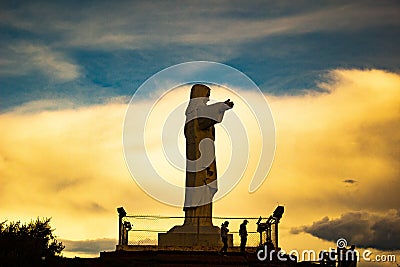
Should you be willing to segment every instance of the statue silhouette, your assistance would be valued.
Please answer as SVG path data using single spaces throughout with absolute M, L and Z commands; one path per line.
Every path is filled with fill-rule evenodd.
M 217 182 L 217 174 L 214 143 L 215 139 L 215 130 L 214 125 L 222 121 L 225 111 L 231 109 L 234 104 L 229 99 L 223 102 L 207 105 L 211 90 L 208 86 L 200 84 L 196 84 L 191 87 L 190 101 L 185 113 L 186 119 L 184 130 L 186 141 L 186 185 L 184 209 L 185 213 L 185 224 L 194 225 L 198 223 L 202 226 L 212 226 L 212 201 L 214 194 L 218 191 Z

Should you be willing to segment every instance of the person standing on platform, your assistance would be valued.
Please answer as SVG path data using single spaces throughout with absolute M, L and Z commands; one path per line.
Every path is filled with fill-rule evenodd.
M 239 234 L 239 235 L 241 239 L 240 247 L 240 251 L 241 253 L 245 253 L 245 248 L 246 246 L 248 233 L 247 232 L 246 226 L 248 222 L 247 220 L 244 220 L 242 224 L 240 225 Z
M 221 254 L 225 254 L 227 253 L 228 243 L 228 235 L 229 229 L 227 228 L 230 222 L 226 221 L 221 225 L 221 237 L 223 244 L 223 246 L 220 251 Z

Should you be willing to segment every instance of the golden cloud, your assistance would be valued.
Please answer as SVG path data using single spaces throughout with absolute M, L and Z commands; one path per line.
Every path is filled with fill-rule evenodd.
M 367 210 L 383 212 L 400 206 L 399 192 L 399 149 L 400 75 L 377 70 L 333 70 L 319 86 L 325 91 L 297 96 L 266 96 L 273 112 L 277 131 L 277 149 L 274 163 L 268 178 L 257 192 L 249 195 L 248 188 L 251 178 L 248 173 L 233 191 L 215 204 L 214 214 L 221 216 L 253 216 L 266 215 L 273 210 L 277 202 L 286 206 L 281 233 L 290 241 L 299 237 L 290 237 L 289 228 L 315 221 L 327 215 L 334 217 L 351 210 Z M 183 215 L 182 210 L 161 204 L 148 196 L 133 182 L 125 165 L 122 146 L 122 127 L 126 104 L 109 103 L 103 105 L 47 111 L 36 108 L 34 112 L 26 112 L 26 105 L 0 115 L 0 200 L 2 204 L 0 215 L 2 219 L 29 219 L 38 216 L 52 216 L 57 234 L 64 238 L 73 240 L 104 237 L 115 238 L 117 232 L 115 207 L 124 206 L 130 213 Z M 250 154 L 250 168 L 256 164 Z M 218 161 L 225 164 L 229 161 L 222 158 Z

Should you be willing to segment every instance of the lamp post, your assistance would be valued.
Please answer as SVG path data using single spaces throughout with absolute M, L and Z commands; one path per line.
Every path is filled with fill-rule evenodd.
M 123 241 L 123 224 L 122 220 L 127 214 L 123 207 L 118 207 L 117 210 L 119 217 L 119 238 L 118 245 L 122 245 Z

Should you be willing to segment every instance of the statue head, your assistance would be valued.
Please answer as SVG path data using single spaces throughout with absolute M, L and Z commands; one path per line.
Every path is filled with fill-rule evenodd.
M 208 86 L 201 84 L 196 84 L 192 86 L 190 95 L 190 99 L 198 98 L 201 97 L 205 98 L 209 98 L 210 94 L 210 90 L 211 90 Z

